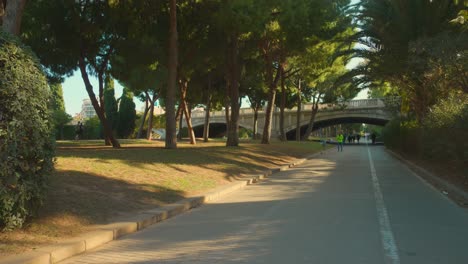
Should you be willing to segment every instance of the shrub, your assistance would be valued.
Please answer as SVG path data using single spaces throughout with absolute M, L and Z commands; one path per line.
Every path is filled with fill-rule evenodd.
M 434 106 L 432 107 L 423 124 L 424 131 L 423 141 L 424 139 L 424 152 L 425 158 L 431 159 L 454 160 L 468 160 L 468 146 L 467 142 L 468 136 L 468 94 L 461 92 L 452 92 L 448 97 L 441 100 Z
M 34 214 L 42 203 L 46 190 L 47 180 L 53 168 L 54 145 L 48 105 L 50 93 L 45 76 L 36 58 L 30 50 L 24 46 L 15 38 L 0 31 L 0 179 L 0 228 L 7 230 L 21 227 L 28 218 Z
M 454 91 L 446 98 L 442 99 L 430 109 L 421 127 L 419 127 L 416 121 L 409 121 L 397 119 L 390 121 L 386 126 L 383 131 L 384 140 L 387 147 L 400 151 L 406 154 L 414 155 L 428 160 L 457 161 L 466 162 L 468 159 L 468 96 L 466 93 Z
M 242 139 L 247 139 L 251 137 L 253 133 L 251 130 L 241 127 L 240 129 L 239 127 L 239 138 Z
M 399 149 L 400 147 L 400 124 L 401 120 L 398 118 L 390 121 L 385 126 L 382 131 L 382 135 L 384 142 L 385 146 L 391 149 Z
M 65 136 L 64 131 L 66 124 L 72 120 L 72 117 L 65 112 L 65 111 L 61 109 L 57 109 L 52 112 L 52 118 L 54 126 L 55 136 L 56 134 L 55 138 L 59 140 L 63 140 Z
M 99 119 L 96 115 L 86 120 L 84 123 L 82 139 L 86 139 L 90 140 L 101 139 L 103 138 L 103 128 Z
M 74 140 L 76 135 L 76 126 L 74 125 L 65 125 L 63 128 L 63 140 Z M 56 138 L 60 137 L 58 136 L 60 135 L 56 134 Z

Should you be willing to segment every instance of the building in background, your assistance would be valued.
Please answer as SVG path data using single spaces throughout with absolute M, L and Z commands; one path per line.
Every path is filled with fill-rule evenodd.
M 93 117 L 96 116 L 96 113 L 90 99 L 83 99 L 82 108 L 80 115 L 81 118 L 84 119 L 88 119 Z
M 159 106 L 155 106 L 154 110 L 154 114 L 156 115 L 160 115 L 165 114 L 165 112 L 163 108 L 158 105 Z
M 165 114 L 165 109 L 158 105 L 155 105 L 154 110 L 154 115 L 157 116 Z M 138 111 L 139 114 L 143 114 L 145 110 L 145 106 L 142 106 L 140 110 L 141 111 Z

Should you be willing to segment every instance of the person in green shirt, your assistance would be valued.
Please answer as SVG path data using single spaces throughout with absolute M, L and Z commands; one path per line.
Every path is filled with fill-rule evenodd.
M 337 136 L 336 137 L 338 149 L 338 152 L 343 151 L 343 148 L 344 136 L 342 132 L 339 132 Z

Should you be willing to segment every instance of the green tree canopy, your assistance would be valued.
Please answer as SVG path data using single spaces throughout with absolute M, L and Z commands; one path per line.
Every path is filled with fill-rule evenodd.
M 160 1 L 107 1 L 39 0 L 30 2 L 27 6 L 25 11 L 23 39 L 29 45 L 38 53 L 42 63 L 48 70 L 49 75 L 61 77 L 72 74 L 75 70 L 79 69 L 89 97 L 104 128 L 106 144 L 111 144 L 115 147 L 120 147 L 118 141 L 113 137 L 111 129 L 105 115 L 104 88 L 104 77 L 109 74 L 111 59 L 122 46 L 129 47 L 129 43 L 136 43 L 134 34 L 139 34 L 146 25 L 145 17 L 153 18 L 154 10 L 159 10 Z M 99 87 L 93 87 L 89 79 L 90 76 L 97 76 Z
M 355 18 L 355 27 L 359 29 L 350 39 L 351 42 L 356 43 L 355 47 L 347 52 L 353 58 L 361 58 L 364 62 L 343 77 L 344 80 L 353 82 L 357 86 L 371 88 L 383 82 L 390 82 L 392 87 L 403 97 L 403 104 L 407 106 L 421 124 L 430 106 L 434 104 L 439 96 L 445 94 L 439 85 L 444 77 L 452 71 L 459 76 L 450 79 L 456 79 L 460 76 L 466 80 L 466 74 L 461 74 L 455 69 L 463 64 L 449 66 L 443 62 L 444 58 L 452 58 L 459 62 L 467 59 L 463 54 L 466 48 L 457 47 L 456 43 L 458 39 L 466 39 L 466 32 L 460 24 L 454 25 L 451 21 L 459 15 L 461 10 L 466 9 L 465 1 L 442 0 L 436 1 L 426 0 L 403 1 L 399 0 L 364 0 L 350 9 Z M 444 56 L 435 56 L 434 49 L 438 49 Z M 453 88 L 460 87 L 459 85 L 447 85 Z M 451 37 L 443 37 L 444 34 Z M 459 56 L 461 60 L 455 59 Z

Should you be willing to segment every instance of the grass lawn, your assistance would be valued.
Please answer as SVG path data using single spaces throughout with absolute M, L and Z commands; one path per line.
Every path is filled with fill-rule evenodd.
M 263 145 L 256 142 L 241 142 L 241 146 L 236 148 L 225 148 L 225 142 L 217 141 L 206 143 L 199 142 L 194 146 L 180 141 L 176 150 L 164 150 L 164 142 L 140 140 L 121 140 L 123 148 L 113 149 L 103 145 L 103 141 L 68 141 L 58 142 L 56 169 L 50 180 L 50 186 L 47 199 L 37 218 L 32 221 L 22 230 L 0 233 L 0 256 L 20 253 L 92 230 L 95 225 L 108 223 L 114 218 L 120 215 L 160 206 L 188 197 L 207 192 L 209 190 L 232 181 L 239 175 L 253 173 L 281 165 L 296 159 L 304 157 L 320 150 L 321 144 L 313 142 L 274 142 L 269 145 Z

